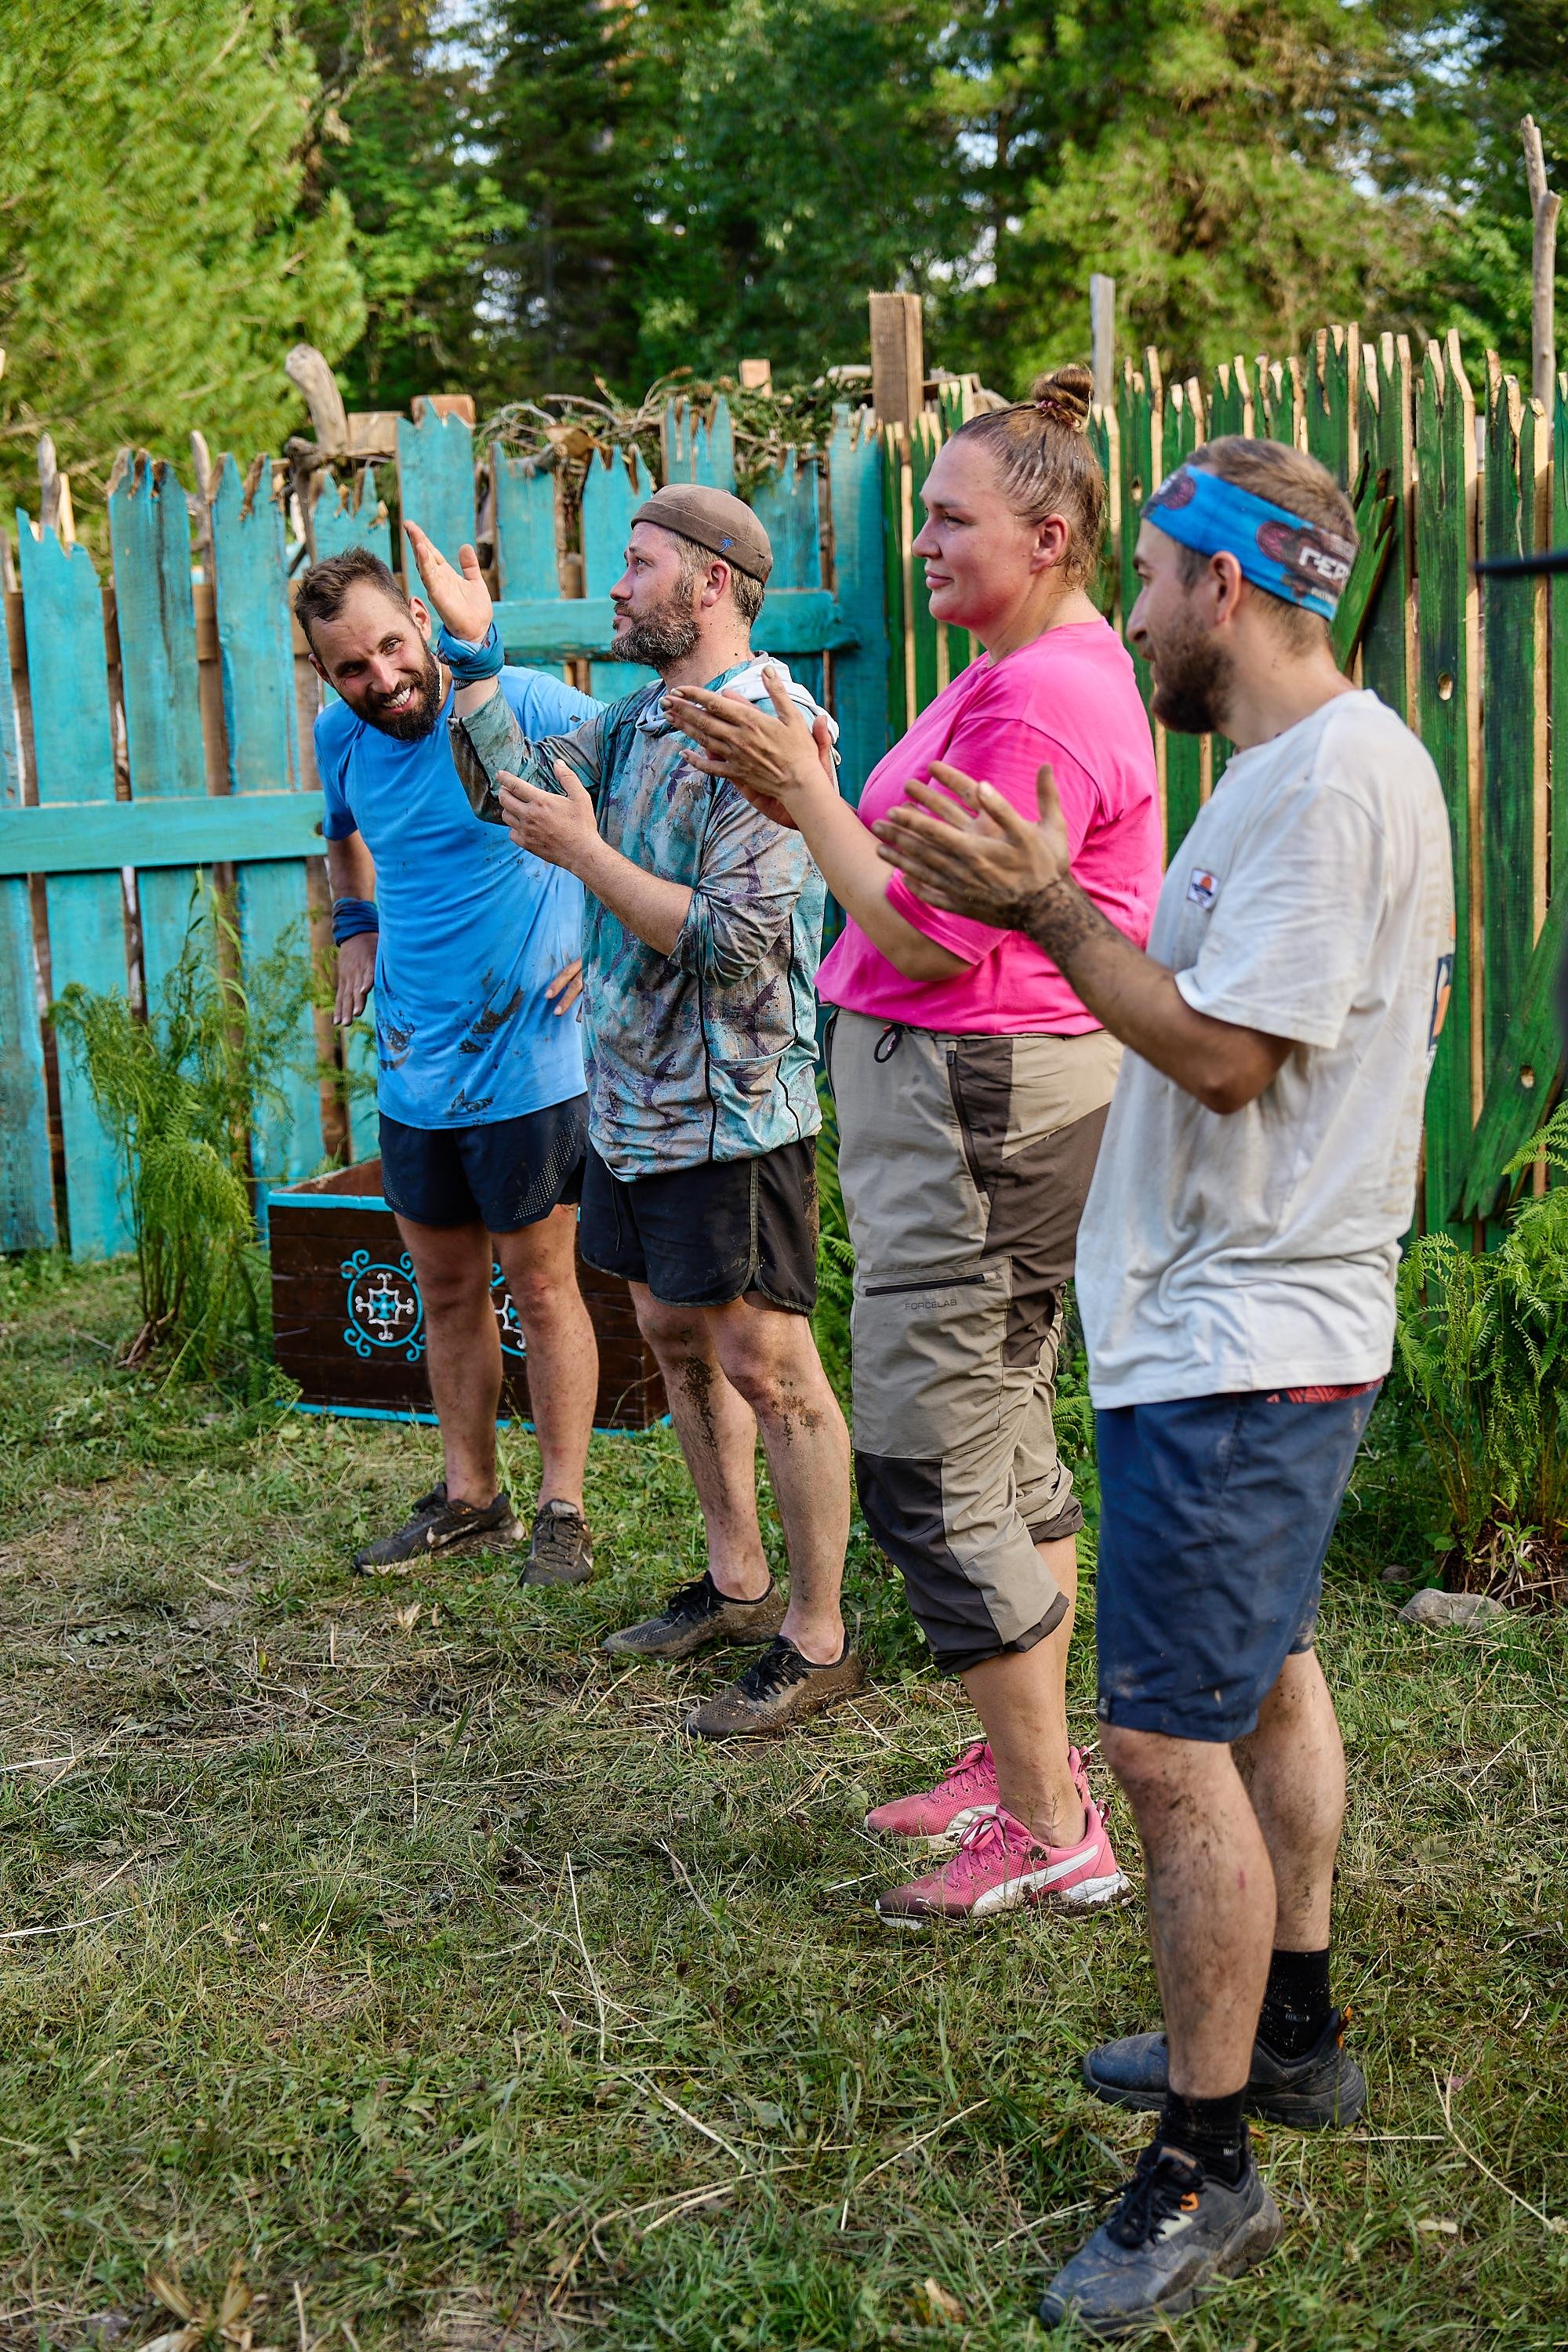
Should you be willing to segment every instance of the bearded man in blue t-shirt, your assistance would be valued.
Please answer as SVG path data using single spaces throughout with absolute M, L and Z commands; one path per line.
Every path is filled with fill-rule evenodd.
M 356 1570 L 384 1574 L 437 1551 L 516 1539 L 520 1530 L 510 1496 L 498 1486 L 495 1436 L 502 1364 L 490 1287 L 498 1260 L 524 1333 L 542 1470 L 525 1581 L 580 1583 L 594 1562 L 582 1492 L 596 1384 L 596 1344 L 575 1276 L 575 1227 L 587 1123 L 583 1054 L 574 1007 L 581 990 L 582 885 L 473 814 L 448 748 L 452 676 L 432 648 L 430 613 L 370 551 L 355 548 L 318 565 L 305 576 L 294 606 L 320 677 L 336 691 L 314 727 L 338 957 L 335 1021 L 353 1022 L 374 987 L 383 1189 L 414 1266 L 425 1309 L 427 1367 L 445 1452 L 445 1479 L 414 1504 L 407 1522 L 356 1554 Z M 555 734 L 597 714 L 597 703 L 546 675 L 503 668 L 499 686 L 529 736 Z

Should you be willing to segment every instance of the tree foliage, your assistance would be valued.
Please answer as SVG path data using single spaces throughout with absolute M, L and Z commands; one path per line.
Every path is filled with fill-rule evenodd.
M 0 37 L 5 123 L 0 159 L 0 344 L 7 354 L 0 391 L 0 456 L 14 494 L 26 488 L 39 431 L 53 434 L 63 463 L 100 483 L 118 445 L 142 444 L 176 453 L 192 427 L 206 427 L 241 447 L 276 446 L 299 407 L 279 364 L 289 343 L 308 338 L 335 358 L 352 347 L 363 323 L 363 298 L 348 250 L 352 222 L 342 196 L 303 208 L 304 161 L 319 84 L 282 0 L 61 0 L 56 5 L 7 7 Z

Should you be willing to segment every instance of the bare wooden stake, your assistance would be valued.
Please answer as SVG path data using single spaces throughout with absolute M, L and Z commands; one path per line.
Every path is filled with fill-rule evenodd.
M 1111 277 L 1095 272 L 1089 278 L 1089 296 L 1091 342 L 1091 371 L 1094 382 L 1093 399 L 1103 409 L 1109 409 L 1114 399 L 1115 375 L 1115 281 Z
M 346 451 L 349 441 L 346 410 L 333 373 L 323 354 L 313 346 L 302 343 L 291 347 L 283 362 L 286 373 L 302 394 L 309 407 L 319 447 L 324 454 L 334 455 Z
M 740 383 L 742 389 L 768 393 L 772 391 L 771 362 L 766 359 L 743 359 L 740 362 Z
M 922 412 L 924 398 L 923 329 L 920 297 L 910 293 L 873 293 L 868 297 L 874 413 L 879 422 L 910 428 Z
M 1527 114 L 1521 123 L 1533 226 L 1531 322 L 1532 328 L 1531 391 L 1548 416 L 1552 415 L 1556 366 L 1554 331 L 1554 279 L 1557 224 L 1562 200 L 1548 185 L 1541 132 L 1532 117 Z

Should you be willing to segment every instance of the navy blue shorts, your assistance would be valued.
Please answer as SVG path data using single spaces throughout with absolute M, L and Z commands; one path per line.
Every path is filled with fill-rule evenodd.
M 586 1093 L 521 1117 L 480 1125 L 438 1129 L 416 1129 L 381 1114 L 382 1192 L 390 1208 L 414 1223 L 440 1228 L 480 1223 L 492 1234 L 506 1234 L 543 1220 L 556 1206 L 579 1200 L 587 1128 Z
M 1097 1578 L 1098 1713 L 1102 1722 L 1180 1738 L 1227 1743 L 1250 1733 L 1287 1658 L 1314 1643 L 1323 1562 L 1355 1456 L 1382 1383 L 1345 1394 L 1303 1390 L 1231 1393 L 1096 1411 L 1101 1505 Z

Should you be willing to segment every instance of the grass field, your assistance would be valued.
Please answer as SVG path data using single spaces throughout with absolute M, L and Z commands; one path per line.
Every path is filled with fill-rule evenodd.
M 608 1664 L 596 1637 L 701 1564 L 700 1528 L 671 1440 L 595 1440 L 591 1490 L 603 1571 L 577 1593 L 523 1593 L 504 1555 L 366 1591 L 344 1563 L 433 1474 L 430 1432 L 307 1419 L 115 1371 L 112 1349 L 133 1318 L 125 1276 L 44 1267 L 0 1276 L 0 1852 L 1 2345 L 139 2347 L 197 2313 L 182 2344 L 212 2343 L 232 2266 L 258 2299 L 226 2340 L 294 2347 L 763 2347 L 1043 2344 L 1033 2304 L 1143 2134 L 1076 2087 L 1085 2044 L 1154 2021 L 1140 1907 L 1075 1926 L 1025 1914 L 977 1936 L 893 1938 L 867 1907 L 889 1864 L 857 1828 L 867 1803 L 920 1780 L 967 1735 L 960 1704 L 923 1666 L 894 1580 L 858 1531 L 849 1586 L 876 1674 L 873 1696 L 793 1744 L 752 1751 L 692 1751 L 677 1731 L 683 1706 L 717 1672 Z M 1384 1415 L 1331 1567 L 1322 1643 L 1352 1759 L 1336 1968 L 1374 2092 L 1364 2127 L 1342 2137 L 1264 2136 L 1260 2158 L 1289 2225 L 1281 2252 L 1173 2333 L 1193 2347 L 1542 2347 L 1568 2344 L 1567 1625 L 1521 1617 L 1482 1635 L 1412 1633 L 1380 1568 L 1420 1559 L 1420 1519 Z M 1089 1643 L 1078 1654 L 1075 1728 L 1093 1738 Z M 531 1444 L 506 1441 L 513 1492 L 531 1494 Z

